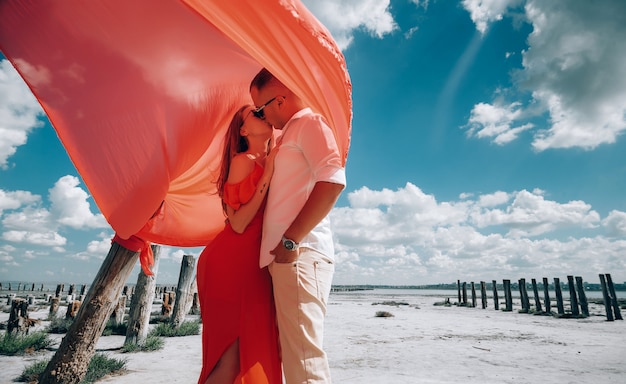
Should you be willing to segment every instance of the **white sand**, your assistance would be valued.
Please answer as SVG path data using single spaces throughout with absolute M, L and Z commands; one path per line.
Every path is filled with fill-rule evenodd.
M 428 291 L 381 291 L 332 293 L 327 317 L 326 346 L 335 383 L 515 383 L 524 382 L 569 383 L 593 382 L 620 383 L 626 381 L 626 321 L 607 322 L 603 307 L 590 305 L 591 317 L 584 319 L 562 319 L 524 314 L 494 310 L 491 301 L 489 309 L 434 306 L 443 297 L 427 296 Z M 121 336 L 100 337 L 97 348 L 113 357 L 127 359 L 126 374 L 104 378 L 99 382 L 128 384 L 149 383 L 195 383 L 200 370 L 201 358 L 201 336 L 165 338 L 165 346 L 161 351 L 124 354 L 118 352 L 125 338 Z M 9 383 L 34 361 L 50 358 L 53 352 L 46 352 L 24 357 L 0 356 L 0 383 Z M 398 307 L 371 304 L 390 300 L 409 303 Z M 375 316 L 377 311 L 388 311 L 395 316 L 386 318 Z M 46 310 L 35 313 L 42 318 L 46 316 Z M 6 321 L 8 314 L 2 313 L 1 321 Z

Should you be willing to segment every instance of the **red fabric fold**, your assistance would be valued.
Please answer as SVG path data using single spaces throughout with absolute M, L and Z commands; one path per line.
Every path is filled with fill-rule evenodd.
M 134 235 L 127 239 L 123 239 L 116 233 L 112 241 L 117 243 L 128 250 L 136 252 L 140 252 L 139 258 L 142 270 L 148 276 L 154 276 L 150 268 L 154 265 L 154 257 L 150 242 L 142 239 Z

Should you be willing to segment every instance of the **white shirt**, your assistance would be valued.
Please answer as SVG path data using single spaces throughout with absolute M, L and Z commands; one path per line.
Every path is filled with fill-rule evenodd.
M 269 265 L 275 257 L 269 253 L 279 244 L 283 235 L 305 204 L 317 182 L 330 182 L 346 186 L 345 169 L 342 165 L 341 156 L 333 132 L 321 115 L 313 113 L 310 108 L 305 108 L 293 115 L 283 128 L 280 147 L 275 159 L 275 165 L 264 215 L 263 232 L 260 255 L 260 268 Z M 315 228 L 300 241 L 300 246 L 314 249 L 332 259 L 335 255 L 329 217 L 327 215 Z

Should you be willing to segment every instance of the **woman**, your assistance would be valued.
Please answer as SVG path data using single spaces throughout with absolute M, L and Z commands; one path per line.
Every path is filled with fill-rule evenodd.
M 217 187 L 227 219 L 225 228 L 204 250 L 199 258 L 197 269 L 197 279 L 202 321 L 203 366 L 198 384 L 262 383 L 275 384 L 283 383 L 271 282 L 267 268 L 259 269 L 259 256 L 263 211 L 269 182 L 273 173 L 273 162 L 277 149 L 270 151 L 270 141 L 273 134 L 272 127 L 256 115 L 252 106 L 246 105 L 235 113 L 228 129 Z

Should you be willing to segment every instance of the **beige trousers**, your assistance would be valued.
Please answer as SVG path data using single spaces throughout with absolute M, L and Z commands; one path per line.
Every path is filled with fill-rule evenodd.
M 301 247 L 298 260 L 292 263 L 270 263 L 269 268 L 273 283 L 283 367 L 286 384 L 331 384 L 330 371 L 326 354 L 323 349 L 323 342 L 324 320 L 334 272 L 334 264 L 330 259 L 316 251 Z

